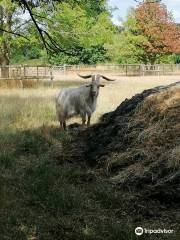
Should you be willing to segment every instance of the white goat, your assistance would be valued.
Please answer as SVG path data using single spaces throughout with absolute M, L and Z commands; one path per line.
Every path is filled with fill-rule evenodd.
M 96 109 L 97 98 L 99 93 L 99 87 L 104 87 L 104 85 L 100 83 L 100 79 L 101 77 L 106 80 L 109 81 L 115 81 L 102 75 L 96 74 L 92 74 L 94 75 L 88 75 L 84 76 L 80 75 L 79 76 L 86 79 L 91 78 L 92 78 L 92 80 L 90 84 L 83 85 L 79 87 L 73 88 L 66 88 L 61 91 L 58 96 L 56 100 L 56 109 L 61 128 L 66 129 L 66 120 L 74 116 L 80 115 L 82 119 L 82 125 L 85 125 L 86 121 L 86 117 L 88 117 L 87 126 L 91 125 L 90 124 L 91 116 L 92 114 Z

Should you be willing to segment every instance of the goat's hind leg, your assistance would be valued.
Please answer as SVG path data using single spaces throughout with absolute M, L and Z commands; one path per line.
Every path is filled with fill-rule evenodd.
M 66 121 L 64 121 L 63 124 L 63 129 L 66 131 L 67 130 Z
M 63 129 L 63 121 L 60 121 L 60 128 Z
M 81 113 L 82 123 L 82 127 L 84 127 L 86 122 L 86 114 L 85 113 Z
M 64 121 L 60 121 L 60 128 L 63 130 L 67 130 L 66 122 Z
M 90 108 L 88 106 L 86 110 L 87 110 L 88 121 L 87 119 L 87 125 L 89 128 L 91 119 L 92 112 Z
M 59 124 L 60 122 L 60 127 L 62 130 L 66 130 L 66 123 L 63 117 L 59 115 L 58 114 Z

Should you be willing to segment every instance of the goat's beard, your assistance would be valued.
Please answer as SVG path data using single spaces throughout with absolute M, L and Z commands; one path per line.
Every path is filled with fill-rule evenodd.
M 98 93 L 92 93 L 91 91 L 91 97 L 93 98 L 97 98 L 98 97 Z

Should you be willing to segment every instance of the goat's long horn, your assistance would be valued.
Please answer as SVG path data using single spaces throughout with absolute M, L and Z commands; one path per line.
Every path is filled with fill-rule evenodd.
M 91 75 L 87 75 L 83 76 L 79 74 L 77 74 L 78 76 L 85 79 L 90 78 L 93 76 Z
M 103 75 L 101 75 L 102 78 L 108 81 L 115 81 L 115 79 L 111 79 Z

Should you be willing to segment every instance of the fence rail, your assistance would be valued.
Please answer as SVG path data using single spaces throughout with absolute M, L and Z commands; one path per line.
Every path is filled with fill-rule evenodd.
M 39 65 L 35 66 L 25 65 L 18 65 L 0 66 L 0 80 L 8 80 L 15 79 L 20 80 L 30 79 L 45 80 L 49 79 L 52 83 L 54 78 L 58 79 L 58 76 L 65 76 L 69 74 L 74 74 L 78 72 L 97 73 L 109 73 L 114 74 L 118 76 L 146 76 L 175 75 L 180 75 L 180 64 L 158 64 L 154 65 L 132 64 L 114 64 L 92 65 L 68 65 L 63 65 L 56 66 L 46 65 Z
M 55 73 L 60 72 L 64 74 L 71 72 L 77 71 L 84 72 L 113 72 L 119 75 L 120 76 L 136 76 L 163 75 L 180 75 L 180 64 L 158 64 L 154 65 L 134 64 L 109 64 L 105 65 L 69 65 L 53 66 L 53 72 Z
M 39 65 L 35 66 L 27 65 L 9 65 L 7 66 L 0 66 L 0 78 L 3 79 L 18 79 L 23 78 L 21 79 L 36 78 L 51 78 L 52 76 L 52 66 L 48 65 Z

